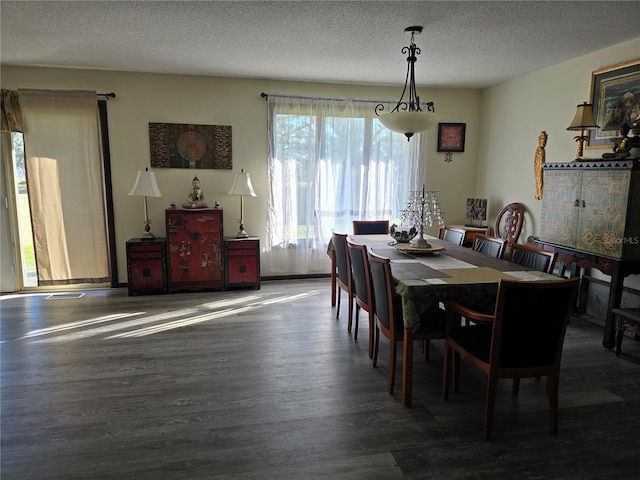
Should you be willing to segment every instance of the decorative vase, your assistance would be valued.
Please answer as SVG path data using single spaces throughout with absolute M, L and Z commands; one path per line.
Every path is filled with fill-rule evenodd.
M 408 243 L 416 236 L 418 232 L 415 226 L 407 227 L 409 226 L 391 224 L 390 227 L 389 232 L 392 237 L 398 243 Z

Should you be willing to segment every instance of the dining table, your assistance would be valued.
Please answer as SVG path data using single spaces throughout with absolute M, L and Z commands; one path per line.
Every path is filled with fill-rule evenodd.
M 426 237 L 431 247 L 427 250 L 412 248 L 407 244 L 396 244 L 390 235 L 350 235 L 353 241 L 367 246 L 368 250 L 379 256 L 390 258 L 395 291 L 401 297 L 404 327 L 402 389 L 402 402 L 404 406 L 412 406 L 413 356 L 413 343 L 410 339 L 412 333 L 420 328 L 420 318 L 426 311 L 449 300 L 453 300 L 485 310 L 493 311 L 500 280 L 533 281 L 561 280 L 560 277 L 537 271 L 509 261 L 488 256 L 466 247 L 460 246 L 432 237 Z

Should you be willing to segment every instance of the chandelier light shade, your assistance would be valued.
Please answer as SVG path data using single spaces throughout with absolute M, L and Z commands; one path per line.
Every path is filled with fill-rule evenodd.
M 142 236 L 142 239 L 151 239 L 155 238 L 150 229 L 150 221 L 148 216 L 147 197 L 161 197 L 162 195 L 158 187 L 155 177 L 155 173 L 147 171 L 149 170 L 145 167 L 145 171 L 138 171 L 135 182 L 129 194 L 133 196 L 142 196 L 144 205 L 144 228 L 145 232 Z
M 245 223 L 243 207 L 243 197 L 246 196 L 257 197 L 251 182 L 249 173 L 245 173 L 241 168 L 241 172 L 236 174 L 233 185 L 227 194 L 240 196 L 240 208 L 239 231 L 235 238 L 245 238 L 249 236 L 245 230 Z
M 394 108 L 389 113 L 384 113 L 384 104 L 380 103 L 375 108 L 375 112 L 382 124 L 390 130 L 404 134 L 408 141 L 415 133 L 425 131 L 436 124 L 441 119 L 435 112 L 434 102 L 426 102 L 426 111 L 423 111 L 416 91 L 415 78 L 415 64 L 418 56 L 421 52 L 414 42 L 414 35 L 422 33 L 423 27 L 418 26 L 405 27 L 405 32 L 411 34 L 410 46 L 402 48 L 402 54 L 408 54 L 407 61 L 407 70 L 404 88 L 400 99 Z M 405 101 L 405 95 L 409 96 Z
M 574 138 L 577 143 L 577 147 L 576 158 L 578 159 L 583 156 L 583 150 L 584 142 L 588 140 L 588 136 L 585 134 L 585 130 L 591 130 L 599 128 L 593 117 L 593 105 L 583 101 L 583 104 L 577 105 L 577 110 L 575 116 L 567 130 L 572 131 L 578 131 L 581 133 Z

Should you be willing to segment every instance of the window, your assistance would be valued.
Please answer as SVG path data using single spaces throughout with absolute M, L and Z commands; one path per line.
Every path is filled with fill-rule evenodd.
M 325 251 L 333 229 L 338 232 L 351 233 L 353 219 L 395 219 L 403 208 L 410 190 L 417 190 L 418 176 L 420 134 L 409 143 L 404 136 L 387 129 L 376 119 L 372 102 L 268 96 L 269 111 L 268 126 L 270 147 L 268 163 L 268 203 L 267 236 L 262 261 L 265 270 L 275 273 L 297 273 L 302 274 L 326 271 L 329 259 Z

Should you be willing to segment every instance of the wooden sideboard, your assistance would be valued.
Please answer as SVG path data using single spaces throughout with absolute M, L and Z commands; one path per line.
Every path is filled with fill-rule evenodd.
M 613 309 L 620 306 L 624 279 L 627 275 L 640 273 L 640 207 L 640 161 L 636 159 L 618 160 L 594 160 L 592 161 L 578 161 L 563 163 L 548 163 L 544 165 L 544 191 L 539 238 L 534 242 L 544 249 L 558 252 L 558 263 L 574 269 L 574 274 L 578 274 L 582 268 L 595 268 L 611 277 L 611 281 L 603 344 L 607 349 L 613 349 L 615 345 Z
M 214 289 L 220 290 L 224 289 L 223 266 L 223 209 L 198 208 L 194 209 L 176 208 L 170 208 L 165 210 L 166 222 L 169 274 L 169 291 Z

